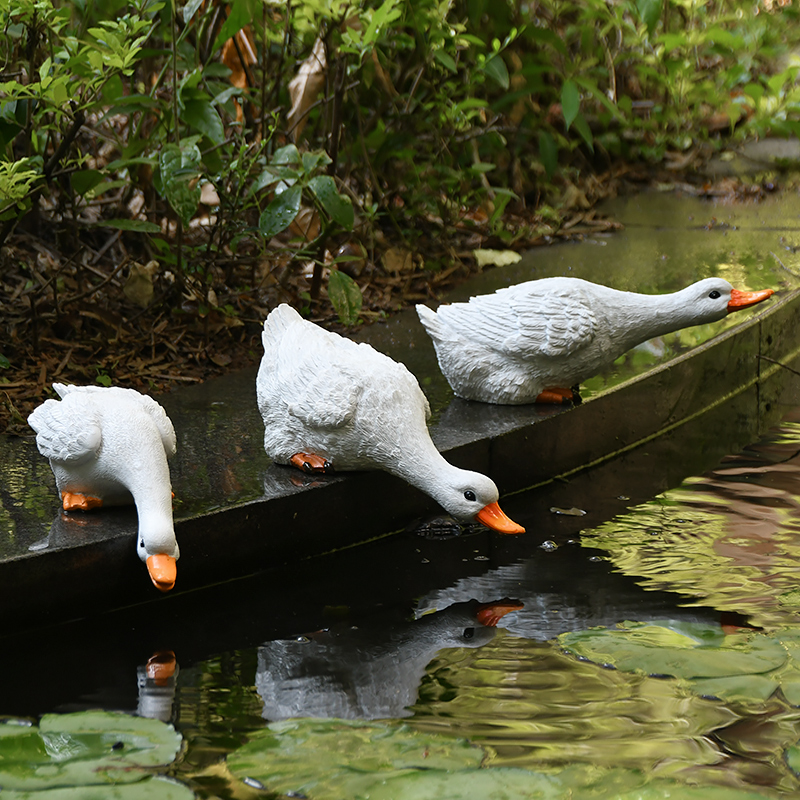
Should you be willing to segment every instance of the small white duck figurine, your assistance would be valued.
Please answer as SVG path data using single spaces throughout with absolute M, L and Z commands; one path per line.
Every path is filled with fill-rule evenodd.
M 428 494 L 458 520 L 474 519 L 502 533 L 522 533 L 525 529 L 510 520 L 499 508 L 497 487 L 487 476 L 458 468 L 448 463 L 435 447 L 428 432 L 429 405 L 414 376 L 403 366 L 364 343 L 358 344 L 303 319 L 296 311 L 284 304 L 273 310 L 265 321 L 262 339 L 265 351 L 256 380 L 258 404 L 265 426 L 264 444 L 267 454 L 279 464 L 291 464 L 307 471 L 382 469 L 397 475 Z
M 747 308 L 772 296 L 773 289 L 751 292 L 735 290 L 725 279 L 707 278 L 671 294 L 648 295 L 617 290 L 576 278 L 555 277 L 529 281 L 457 303 L 440 306 L 436 312 L 421 304 L 416 307 L 421 322 L 433 340 L 440 367 L 456 395 L 466 399 L 498 404 L 561 403 L 579 399 L 571 388 L 597 373 L 631 348 L 651 338 L 694 325 L 716 321 L 737 310 Z
M 154 585 L 161 591 L 172 590 L 176 579 L 176 561 L 180 554 L 173 527 L 171 483 L 167 459 L 176 453 L 176 438 L 173 426 L 164 409 L 153 399 L 134 390 L 116 387 L 78 386 L 55 383 L 53 387 L 62 400 L 48 399 L 28 416 L 28 422 L 37 434 L 36 441 L 40 453 L 49 459 L 64 510 L 87 510 L 102 506 L 135 503 L 138 517 L 137 552 L 145 563 Z

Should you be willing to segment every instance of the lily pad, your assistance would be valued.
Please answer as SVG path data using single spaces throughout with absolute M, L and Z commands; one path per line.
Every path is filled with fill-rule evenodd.
M 600 800 L 656 800 L 679 797 L 689 800 L 753 800 L 761 795 L 722 787 L 692 787 L 668 780 L 649 781 L 642 771 L 580 764 L 538 771 L 509 767 L 480 768 L 482 752 L 464 740 L 413 732 L 405 724 L 327 719 L 301 719 L 275 723 L 256 733 L 253 739 L 228 757 L 228 767 L 238 777 L 261 783 L 267 791 L 319 800 L 438 800 L 470 800 L 477 797 L 498 800 L 561 800 L 566 797 Z
M 37 791 L 26 791 L 2 790 L 3 800 L 194 800 L 195 795 L 189 788 L 173 780 L 156 776 L 149 776 L 135 783 L 118 785 L 61 787 Z
M 759 632 L 746 632 L 725 635 L 718 627 L 696 623 L 660 622 L 632 623 L 610 629 L 598 629 L 561 634 L 558 643 L 574 654 L 598 663 L 611 664 L 622 670 L 650 674 L 662 674 L 685 680 L 695 693 L 730 700 L 763 702 L 779 688 L 790 703 L 800 704 L 800 637 L 796 631 L 779 631 L 770 636 Z
M 182 738 L 172 727 L 157 720 L 101 711 L 90 711 L 61 715 L 50 714 L 43 716 L 38 727 L 8 723 L 0 725 L 0 784 L 4 798 L 9 790 L 36 791 L 58 787 L 85 787 L 93 785 L 123 784 L 144 780 L 149 774 L 144 768 L 171 763 L 179 751 Z
M 238 777 L 258 780 L 271 791 L 283 794 L 292 792 L 312 797 L 316 800 L 339 800 L 369 792 L 385 780 L 420 770 L 456 770 L 479 767 L 484 752 L 461 739 L 416 732 L 404 724 L 332 719 L 299 719 L 274 723 L 254 735 L 249 742 L 228 757 L 228 767 Z

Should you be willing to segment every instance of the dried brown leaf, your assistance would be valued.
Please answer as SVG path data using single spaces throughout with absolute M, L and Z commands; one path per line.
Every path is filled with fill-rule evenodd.
M 296 142 L 301 135 L 307 121 L 307 113 L 316 101 L 317 97 L 324 86 L 327 64 L 324 40 L 319 37 L 314 45 L 311 55 L 302 62 L 295 77 L 291 80 L 288 87 L 292 106 L 287 116 L 287 121 L 292 140 Z

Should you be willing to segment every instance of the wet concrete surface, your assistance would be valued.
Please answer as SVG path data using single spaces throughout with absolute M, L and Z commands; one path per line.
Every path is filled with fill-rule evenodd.
M 412 310 L 358 332 L 358 337 L 406 364 L 416 375 L 434 406 L 433 439 L 453 463 L 490 474 L 504 494 L 574 476 L 592 465 L 619 459 L 656 439 L 697 424 L 710 440 L 693 446 L 704 450 L 724 444 L 723 453 L 746 444 L 800 400 L 798 377 L 774 362 L 800 369 L 800 257 L 800 200 L 794 195 L 773 196 L 760 205 L 726 206 L 665 193 L 610 202 L 606 210 L 626 225 L 621 233 L 535 250 L 515 265 L 487 271 L 441 300 L 455 300 L 534 278 L 566 274 L 645 293 L 672 291 L 708 275 L 721 275 L 740 288 L 775 288 L 779 294 L 762 306 L 731 316 L 722 322 L 677 333 L 629 353 L 608 372 L 586 383 L 583 406 L 565 409 L 493 406 L 455 399 L 439 371 L 432 346 Z M 438 510 L 431 499 L 393 477 L 381 473 L 311 477 L 269 463 L 262 446 L 262 427 L 255 401 L 255 368 L 160 397 L 178 433 L 178 454 L 171 465 L 177 532 L 181 546 L 177 590 L 162 598 L 151 585 L 134 551 L 135 510 L 125 509 L 66 515 L 59 512 L 51 470 L 31 439 L 10 439 L 0 443 L 0 461 L 6 481 L 0 499 L 0 617 L 6 629 L 45 624 L 153 600 L 158 608 L 181 606 L 181 595 L 404 529 L 413 519 Z M 719 409 L 725 410 L 726 431 L 713 431 L 703 420 Z M 676 482 L 688 473 L 690 459 L 678 452 Z M 523 546 L 546 537 L 533 520 Z M 507 512 L 514 518 L 514 497 L 502 501 Z

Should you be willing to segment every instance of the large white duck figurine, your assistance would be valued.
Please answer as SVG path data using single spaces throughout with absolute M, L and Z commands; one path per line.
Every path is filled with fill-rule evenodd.
M 291 464 L 308 471 L 383 469 L 400 477 L 430 495 L 458 520 L 474 519 L 502 533 L 522 533 L 525 529 L 510 520 L 499 508 L 497 486 L 483 474 L 457 468 L 446 461 L 433 444 L 428 431 L 429 404 L 416 380 L 405 367 L 367 345 L 356 343 L 305 320 L 285 303 L 272 311 L 264 323 L 262 339 L 265 350 L 256 381 L 258 403 L 265 427 L 264 443 L 267 452 L 278 464 Z
M 433 341 L 440 367 L 456 395 L 467 399 L 499 404 L 560 403 L 578 399 L 571 389 L 607 366 L 632 347 L 651 338 L 694 325 L 720 320 L 731 312 L 757 304 L 775 293 L 770 289 L 754 292 L 738 291 L 721 278 L 706 278 L 672 294 L 650 295 L 621 291 L 575 278 L 554 277 L 530 281 L 456 303 L 440 306 L 436 312 L 423 305 L 416 305 L 419 317 Z
M 154 585 L 161 591 L 172 590 L 176 579 L 176 562 L 179 552 L 173 526 L 171 485 L 167 459 L 176 453 L 176 436 L 171 422 L 163 408 L 153 399 L 134 390 L 115 387 L 77 386 L 54 383 L 53 387 L 62 400 L 48 399 L 30 414 L 27 421 L 37 434 L 36 441 L 40 453 L 49 459 L 64 510 L 86 510 L 102 506 L 135 503 L 138 517 L 137 549 L 140 558 L 145 562 Z

